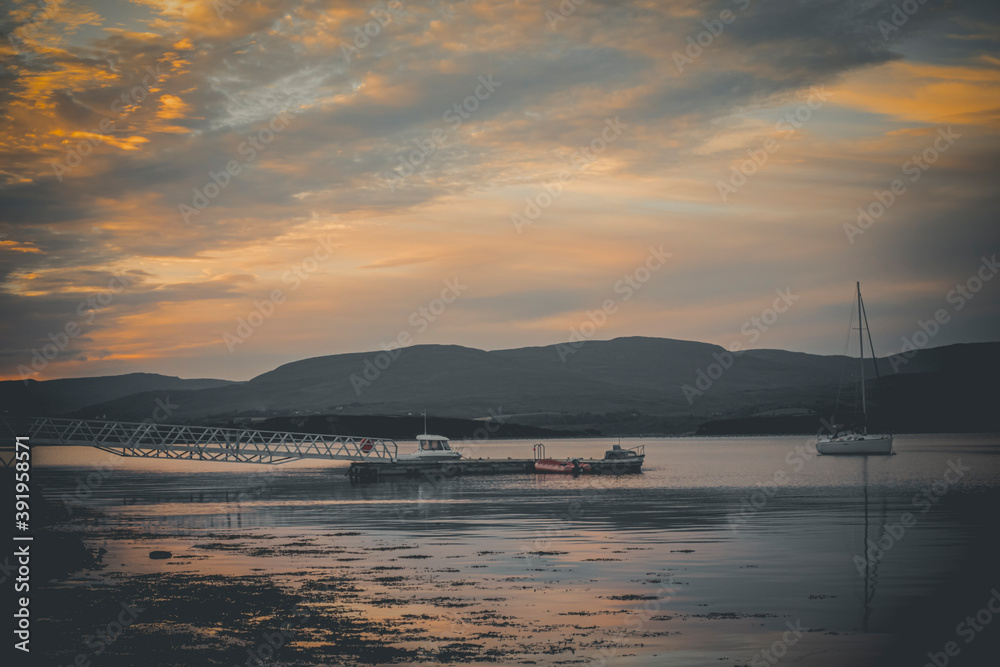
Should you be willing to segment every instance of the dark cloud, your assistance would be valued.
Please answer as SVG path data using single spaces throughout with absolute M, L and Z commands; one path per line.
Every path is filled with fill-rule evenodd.
M 619 116 L 629 127 L 595 166 L 598 186 L 648 184 L 646 194 L 612 194 L 596 208 L 622 228 L 618 242 L 670 241 L 685 260 L 682 276 L 662 274 L 636 298 L 647 304 L 733 303 L 791 285 L 820 291 L 833 280 L 941 281 L 964 272 L 969 260 L 997 245 L 995 185 L 997 109 L 971 109 L 961 120 L 978 128 L 853 247 L 841 229 L 872 187 L 884 187 L 907 155 L 863 146 L 858 137 L 884 138 L 891 130 L 923 131 L 931 121 L 900 121 L 884 110 L 824 109 L 824 117 L 785 143 L 781 153 L 728 207 L 713 199 L 713 183 L 769 135 L 777 108 L 796 103 L 810 86 L 837 86 L 852 76 L 904 61 L 966 67 L 995 52 L 999 9 L 995 2 L 929 2 L 886 40 L 878 21 L 891 21 L 892 1 L 646 3 L 586 2 L 564 21 L 550 25 L 545 13 L 558 2 L 411 5 L 348 61 L 340 50 L 371 17 L 350 2 L 288 2 L 242 4 L 220 19 L 210 5 L 144 11 L 158 22 L 116 29 L 99 40 L 5 54 L 0 65 L 0 97 L 7 139 L 0 145 L 0 231 L 18 245 L 0 253 L 3 306 L 19 324 L 4 324 L 11 358 L 44 344 L 47 335 L 75 316 L 81 294 L 99 288 L 110 267 L 159 259 L 212 263 L 222 254 L 258 249 L 323 217 L 344 216 L 352 225 L 377 215 L 419 215 L 434 206 L 522 185 L 536 188 L 570 166 L 572 153 L 598 136 L 606 118 Z M 215 263 L 213 271 L 185 276 L 143 273 L 91 327 L 114 327 L 124 315 L 153 312 L 160 304 L 244 299 L 263 287 L 260 275 Z M 590 276 L 586 284 L 570 286 L 571 276 L 538 273 L 552 283 L 530 290 L 519 284 L 463 300 L 458 308 L 489 322 L 544 319 L 591 307 L 616 276 Z M 737 17 L 679 72 L 674 58 L 725 9 Z M 234 160 L 243 166 L 187 224 L 179 213 Z M 457 128 L 444 114 L 474 94 L 482 75 L 501 83 Z M 510 229 L 503 205 L 487 214 L 463 210 L 461 229 Z M 401 181 L 386 178 L 437 130 L 444 139 Z M 587 231 L 587 205 L 573 214 L 552 213 L 537 228 Z M 158 66 L 164 72 L 152 90 L 124 113 L 113 107 Z M 51 166 L 81 142 L 93 144 L 91 154 L 60 180 Z M 250 158 L 245 144 L 284 112 L 289 122 Z M 899 135 L 892 148 L 918 146 L 921 140 Z M 95 138 L 103 118 L 115 121 L 107 138 Z M 433 261 L 386 266 L 424 271 Z M 908 303 L 919 310 L 938 297 L 925 295 Z M 511 213 L 521 207 L 524 194 L 507 197 Z M 837 141 L 855 142 L 855 153 L 837 149 Z M 796 149 L 799 163 L 779 162 Z M 495 266 L 495 285 L 507 276 Z

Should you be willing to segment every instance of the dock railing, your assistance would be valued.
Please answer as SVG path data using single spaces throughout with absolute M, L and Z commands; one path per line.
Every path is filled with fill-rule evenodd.
M 396 442 L 392 439 L 259 430 L 230 427 L 199 426 L 40 417 L 29 419 L 26 431 L 31 445 L 70 446 L 89 446 L 124 457 L 160 458 L 276 464 L 301 459 L 314 459 L 387 462 L 396 461 L 398 449 Z

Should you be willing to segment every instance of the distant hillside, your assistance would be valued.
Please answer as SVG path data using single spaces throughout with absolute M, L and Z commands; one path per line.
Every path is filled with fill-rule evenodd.
M 231 381 L 212 379 L 182 379 L 177 377 L 146 373 L 133 373 L 125 375 L 63 379 L 44 381 L 0 381 L 0 409 L 13 413 L 33 415 L 41 414 L 52 415 L 73 412 L 86 406 L 115 400 L 142 392 L 157 391 L 191 391 L 237 384 Z
M 825 415 L 833 409 L 841 380 L 850 381 L 858 362 L 841 356 L 822 356 L 776 350 L 749 350 L 733 358 L 720 346 L 667 339 L 634 337 L 588 342 L 579 347 L 549 346 L 487 352 L 458 346 L 420 345 L 403 349 L 393 360 L 384 352 L 323 356 L 286 364 L 243 383 L 223 383 L 203 388 L 182 385 L 120 389 L 109 399 L 91 390 L 47 404 L 44 412 L 135 420 L 148 419 L 159 400 L 170 404 L 169 422 L 223 423 L 234 418 L 310 415 L 416 415 L 426 410 L 430 415 L 469 419 L 501 414 L 502 421 L 565 431 L 594 430 L 609 434 L 689 432 L 710 420 L 744 418 L 763 411 L 793 408 Z M 879 359 L 879 367 L 893 391 L 891 400 L 902 406 L 921 405 L 921 423 L 930 426 L 935 405 L 950 405 L 955 418 L 964 413 L 951 403 L 951 396 L 965 396 L 967 405 L 976 406 L 996 393 L 994 379 L 1000 369 L 1000 343 L 949 346 L 921 351 L 901 365 L 901 358 Z M 963 393 L 954 387 L 964 382 L 968 387 L 983 386 L 980 392 Z M 840 392 L 842 401 L 852 399 L 849 388 Z M 870 360 L 866 376 L 875 371 Z
M 420 416 L 397 417 L 374 415 L 344 416 L 331 415 L 314 415 L 302 417 L 279 417 L 253 422 L 247 425 L 260 430 L 283 430 L 305 433 L 332 434 L 365 434 L 377 437 L 399 440 L 413 440 L 416 435 L 424 431 L 424 419 Z M 513 438 L 548 438 L 593 435 L 574 431 L 562 431 L 522 425 L 476 420 L 435 417 L 429 417 L 427 421 L 427 431 L 436 435 L 442 435 L 453 440 L 479 440 Z
M 973 358 L 960 370 L 945 370 L 921 373 L 888 375 L 878 385 L 870 382 L 869 404 L 871 408 L 868 423 L 870 430 L 893 432 L 993 432 L 1000 431 L 995 415 L 996 406 L 1000 403 L 1000 386 L 996 381 L 997 365 L 977 356 Z M 864 423 L 857 399 L 852 392 L 842 392 L 840 407 L 834 416 L 835 404 L 828 404 L 817 414 L 803 415 L 753 416 L 713 420 L 700 425 L 696 432 L 700 435 L 815 434 L 822 426 L 821 418 L 841 424 L 859 424 Z

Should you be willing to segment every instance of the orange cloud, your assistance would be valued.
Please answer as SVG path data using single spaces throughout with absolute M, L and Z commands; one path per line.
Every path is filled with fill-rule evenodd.
M 963 124 L 984 125 L 994 129 L 1000 126 L 1000 69 L 983 67 L 940 66 L 921 63 L 893 62 L 882 66 L 865 70 L 844 78 L 840 85 L 831 90 L 832 103 L 887 115 L 909 122 L 937 124 Z
M 0 240 L 0 250 L 4 249 L 24 253 L 41 253 L 40 249 L 33 243 L 28 242 L 24 243 L 11 240 Z
M 77 131 L 69 134 L 69 137 L 76 139 L 89 139 L 93 142 L 102 142 L 116 147 L 122 150 L 131 151 L 140 149 L 142 145 L 149 142 L 149 139 L 136 135 L 121 139 L 116 138 L 113 134 L 104 134 L 89 132 Z

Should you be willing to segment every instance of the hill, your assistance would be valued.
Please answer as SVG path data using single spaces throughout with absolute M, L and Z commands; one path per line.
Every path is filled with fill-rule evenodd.
M 667 339 L 634 337 L 588 342 L 576 348 L 560 345 L 491 351 L 444 345 L 417 345 L 398 351 L 324 356 L 289 363 L 242 383 L 207 380 L 177 381 L 152 388 L 142 384 L 164 376 L 118 376 L 123 386 L 111 388 L 114 378 L 94 378 L 95 385 L 80 384 L 78 393 L 69 385 L 33 387 L 34 396 L 54 397 L 45 412 L 134 420 L 148 419 L 159 400 L 171 405 L 169 423 L 223 423 L 231 419 L 305 415 L 416 415 L 426 410 L 430 415 L 470 419 L 499 415 L 502 421 L 567 431 L 591 429 L 607 433 L 683 433 L 711 420 L 747 418 L 763 411 L 791 408 L 827 415 L 835 405 L 841 380 L 849 381 L 858 362 L 842 356 L 823 356 L 777 350 L 749 350 L 735 356 L 716 345 Z M 885 407 L 910 412 L 919 406 L 922 427 L 949 430 L 949 419 L 967 418 L 969 411 L 956 404 L 956 397 L 977 409 L 997 394 L 993 379 L 1000 368 L 1000 343 L 949 346 L 919 351 L 908 360 L 898 356 L 878 360 L 886 379 Z M 955 414 L 933 418 L 937 406 Z M 59 380 L 41 385 L 83 381 Z M 869 360 L 867 376 L 875 372 Z M 840 399 L 854 398 L 846 390 Z
M 72 412 L 93 404 L 109 402 L 142 392 L 173 391 L 194 391 L 237 384 L 231 381 L 212 379 L 182 379 L 177 377 L 146 373 L 134 373 L 122 375 L 63 379 L 44 381 L 29 380 L 21 381 L 0 381 L 0 404 L 3 410 L 13 414 L 54 415 Z
M 312 415 L 295 417 L 277 417 L 253 422 L 251 427 L 262 430 L 280 430 L 304 433 L 335 434 L 369 434 L 376 437 L 398 440 L 412 440 L 416 434 L 423 432 L 424 425 L 422 416 L 340 415 Z M 502 422 L 436 417 L 429 417 L 427 423 L 427 430 L 436 435 L 442 435 L 453 440 L 477 440 L 515 438 L 554 438 L 587 435 L 572 431 L 562 431 Z

